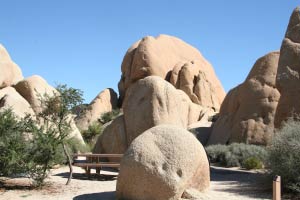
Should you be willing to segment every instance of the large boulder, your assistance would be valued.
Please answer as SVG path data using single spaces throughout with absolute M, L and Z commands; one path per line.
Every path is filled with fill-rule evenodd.
M 193 103 L 183 91 L 177 89 L 172 85 L 163 79 L 157 76 L 150 76 L 138 81 L 128 89 L 124 102 L 123 108 L 127 138 L 127 143 L 130 144 L 135 138 L 148 129 L 161 124 L 171 124 L 180 126 L 186 129 L 189 124 L 197 122 L 209 109 Z
M 159 76 L 169 81 L 172 72 L 172 83 L 177 86 L 178 89 L 183 89 L 191 98 L 193 102 L 205 106 L 211 106 L 218 109 L 225 95 L 224 89 L 222 87 L 220 82 L 216 76 L 212 66 L 205 59 L 197 49 L 186 43 L 178 38 L 166 35 L 160 35 L 155 38 L 151 36 L 145 37 L 134 44 L 129 48 L 123 60 L 121 69 L 122 71 L 122 76 L 118 86 L 121 100 L 123 100 L 126 92 L 129 87 L 137 81 L 146 77 L 154 75 Z M 196 62 L 196 69 L 190 69 L 194 66 L 189 66 L 183 67 L 187 64 Z M 195 87 L 197 89 L 193 92 L 189 91 L 191 87 Z M 184 84 L 178 84 L 181 80 Z M 192 81 L 196 80 L 195 83 Z
M 122 154 L 126 151 L 128 147 L 126 137 L 125 127 L 124 120 L 124 116 L 120 115 L 112 121 L 107 125 L 105 125 L 105 127 L 102 133 L 98 138 L 92 153 L 98 153 L 117 154 Z M 113 161 L 117 161 L 120 159 L 114 158 L 110 158 L 109 160 L 113 162 Z
M 272 52 L 258 59 L 244 82 L 229 92 L 222 103 L 218 120 L 214 123 L 212 132 L 208 144 L 223 144 L 235 142 L 242 142 L 254 144 L 267 144 L 274 133 L 274 118 L 280 95 L 279 91 L 275 88 L 279 54 L 278 50 L 277 52 Z
M 43 109 L 41 103 L 41 99 L 43 99 L 43 96 L 46 95 L 52 96 L 53 95 L 57 92 L 57 90 L 48 84 L 42 77 L 35 75 L 21 81 L 17 83 L 14 87 L 17 91 L 20 94 L 27 100 L 35 112 L 36 113 L 40 113 Z
M 10 86 L 14 84 L 23 79 L 22 73 L 20 68 L 12 61 L 8 53 L 4 47 L 0 44 L 0 73 L 1 71 L 0 78 L 0 89 L 5 87 Z
M 6 109 L 12 109 L 12 110 L 17 117 L 22 118 L 26 116 L 28 114 L 34 117 L 35 114 L 30 105 L 13 87 L 5 87 L 7 88 L 0 89 L 0 112 L 5 110 Z
M 96 121 L 100 118 L 102 114 L 109 112 L 113 111 L 112 110 L 117 108 L 118 102 L 118 98 L 116 92 L 112 89 L 105 89 L 97 95 L 95 99 L 90 103 L 84 113 L 79 116 L 80 117 L 76 118 L 76 123 L 79 129 L 84 130 L 88 129 L 89 124 L 90 125 Z
M 282 122 L 295 115 L 300 115 L 300 86 L 299 88 L 300 82 L 300 7 L 297 7 L 293 12 L 290 18 L 289 25 L 288 25 L 284 40 L 283 40 L 280 52 L 280 56 L 278 70 L 276 80 L 276 85 L 281 94 L 280 100 L 279 101 L 275 119 L 275 126 L 279 128 Z
M 145 132 L 133 141 L 129 148 L 122 159 L 117 184 L 116 193 L 117 199 L 144 200 L 148 200 L 152 199 L 159 200 L 176 200 L 182 197 L 185 190 L 194 188 L 199 191 L 203 191 L 209 187 L 210 183 L 209 163 L 204 148 L 191 133 L 180 127 L 168 125 L 161 125 L 150 129 Z

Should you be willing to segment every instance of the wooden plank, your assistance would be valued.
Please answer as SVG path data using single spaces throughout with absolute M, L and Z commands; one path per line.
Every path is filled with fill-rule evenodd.
M 112 158 L 116 157 L 114 158 L 119 158 L 123 157 L 123 154 L 74 154 L 73 157 L 99 157 L 108 158 Z
M 112 163 L 75 163 L 72 165 L 76 166 L 81 167 L 120 167 L 120 164 Z

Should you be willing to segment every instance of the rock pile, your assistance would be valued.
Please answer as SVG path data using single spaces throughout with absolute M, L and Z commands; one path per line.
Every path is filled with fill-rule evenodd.
M 10 108 L 12 109 L 16 116 L 21 118 L 26 116 L 26 114 L 30 114 L 34 117 L 43 110 L 40 100 L 44 94 L 51 96 L 58 92 L 45 81 L 42 77 L 35 75 L 28 78 L 24 79 L 23 78 L 21 70 L 11 59 L 8 53 L 2 45 L 0 45 L 0 107 L 0 111 Z M 72 116 L 70 116 L 70 123 L 72 130 L 70 137 L 76 138 L 79 142 L 84 143 L 83 139 L 80 133 L 75 124 Z

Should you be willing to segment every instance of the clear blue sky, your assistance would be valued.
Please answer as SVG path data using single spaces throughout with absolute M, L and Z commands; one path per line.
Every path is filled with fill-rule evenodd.
M 144 36 L 149 35 L 169 34 L 180 38 L 194 46 L 213 64 L 214 68 L 226 91 L 243 82 L 257 58 L 271 51 L 279 49 L 292 11 L 300 2 L 295 0 L 211 0 L 207 1 L 193 0 L 157 0 L 153 1 L 131 0 L 80 0 L 25 0 L 0 0 L 0 41 L 6 48 L 15 62 L 21 67 L 25 78 L 34 74 L 42 75 L 50 84 L 64 83 L 84 91 L 86 102 L 90 101 L 104 88 L 110 87 L 116 90 L 121 73 L 120 66 L 126 50 L 136 41 Z

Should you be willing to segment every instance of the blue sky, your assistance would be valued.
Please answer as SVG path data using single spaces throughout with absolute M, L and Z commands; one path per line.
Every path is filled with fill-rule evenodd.
M 20 66 L 25 77 L 37 74 L 43 76 L 50 84 L 65 83 L 70 86 L 83 90 L 86 102 L 91 101 L 102 89 L 110 87 L 116 90 L 121 73 L 121 62 L 127 50 L 134 42 L 147 35 L 156 36 L 160 34 L 166 34 L 176 36 L 196 47 L 212 64 L 226 92 L 244 81 L 256 59 L 271 51 L 279 49 L 292 11 L 300 2 L 295 0 L 253 0 L 249 1 L 235 0 L 212 0 L 208 1 L 194 0 L 155 0 L 151 1 L 133 0 L 112 0 L 108 1 L 94 0 L 44 0 L 0 0 L 0 41 L 6 48 L 15 62 Z

